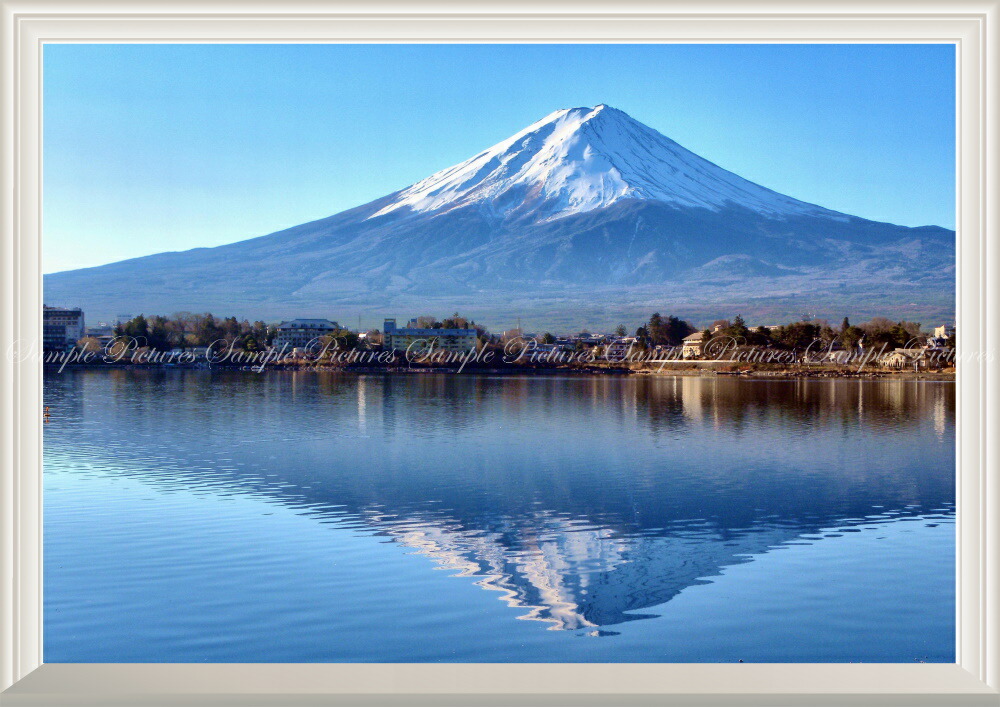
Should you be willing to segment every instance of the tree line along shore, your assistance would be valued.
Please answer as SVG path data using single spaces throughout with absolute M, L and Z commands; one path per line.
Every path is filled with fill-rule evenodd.
M 458 314 L 440 319 L 428 316 L 412 319 L 427 335 L 418 347 L 396 350 L 387 347 L 381 330 L 353 331 L 341 327 L 316 337 L 307 347 L 275 347 L 279 327 L 262 322 L 183 313 L 169 317 L 140 315 L 116 324 L 106 337 L 84 336 L 71 351 L 46 352 L 46 365 L 172 367 L 264 370 L 342 370 L 346 372 L 432 372 L 457 371 L 589 374 L 743 375 L 833 377 L 947 377 L 955 374 L 955 328 L 943 326 L 924 332 L 920 323 L 877 317 L 855 325 L 846 316 L 837 327 L 822 319 L 805 319 L 778 325 L 749 326 L 740 315 L 699 328 L 678 317 L 653 314 L 630 334 L 623 323 L 612 333 L 577 332 L 572 334 L 528 333 L 519 328 L 496 333 Z M 446 351 L 435 347 L 434 331 L 473 330 L 475 345 L 468 351 Z

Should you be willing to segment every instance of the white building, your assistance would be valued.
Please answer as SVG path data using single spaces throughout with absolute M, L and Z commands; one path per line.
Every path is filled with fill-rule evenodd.
M 84 336 L 85 328 L 84 314 L 80 308 L 64 308 L 43 306 L 43 349 L 48 350 L 63 350 L 73 345 Z
M 605 352 L 605 358 L 610 361 L 622 361 L 631 356 L 635 356 L 637 352 L 635 348 L 638 342 L 637 337 L 621 337 L 615 339 L 608 343 Z
M 696 332 L 687 336 L 683 339 L 682 350 L 682 359 L 691 359 L 699 357 L 701 355 L 704 336 L 704 332 Z
M 914 349 L 896 348 L 890 353 L 880 359 L 879 364 L 883 367 L 897 369 L 906 369 L 910 368 L 917 370 L 927 367 L 928 358 L 924 349 L 912 348 Z
M 280 323 L 277 333 L 272 343 L 273 347 L 279 349 L 286 348 L 290 350 L 297 348 L 318 347 L 318 339 L 340 330 L 339 326 L 336 322 L 324 319 L 296 319 Z
M 476 350 L 477 344 L 477 331 L 473 329 L 445 329 L 406 327 L 408 328 L 397 328 L 395 318 L 387 318 L 384 322 L 384 338 L 383 345 L 387 350 L 406 351 L 413 345 L 419 346 L 421 351 L 427 350 L 433 345 L 434 350 L 456 353 L 463 353 Z

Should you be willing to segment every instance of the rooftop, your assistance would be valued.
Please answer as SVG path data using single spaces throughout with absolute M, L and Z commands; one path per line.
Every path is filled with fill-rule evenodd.
M 392 335 L 405 335 L 428 336 L 457 335 L 477 334 L 477 330 L 473 329 L 446 329 L 442 328 L 438 329 L 432 328 L 398 328 L 385 333 Z
M 329 328 L 338 328 L 338 324 L 326 319 L 314 319 L 300 318 L 282 322 L 277 328 L 294 328 L 298 327 L 307 328 L 316 328 L 320 327 Z

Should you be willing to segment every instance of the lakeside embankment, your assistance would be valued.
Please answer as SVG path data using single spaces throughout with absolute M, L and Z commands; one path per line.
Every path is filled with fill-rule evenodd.
M 657 376 L 729 376 L 823 378 L 879 378 L 937 380 L 955 380 L 956 367 L 915 370 L 911 368 L 886 367 L 875 364 L 832 364 L 826 363 L 778 364 L 708 361 L 691 361 L 662 366 L 647 364 L 637 364 L 631 368 L 630 373 Z
M 883 367 L 878 365 L 818 364 L 769 364 L 720 361 L 680 361 L 663 363 L 649 362 L 626 364 L 608 362 L 574 365 L 550 366 L 515 363 L 497 366 L 469 365 L 465 366 L 413 364 L 407 365 L 336 365 L 315 361 L 283 362 L 259 366 L 201 362 L 191 364 L 111 362 L 92 361 L 88 362 L 45 363 L 45 369 L 166 370 L 184 370 L 231 371 L 258 373 L 266 371 L 308 371 L 341 373 L 349 375 L 405 375 L 438 374 L 597 376 L 619 375 L 716 377 L 723 376 L 782 378 L 870 379 L 877 378 L 954 381 L 957 372 L 954 367 L 931 370 L 918 370 Z

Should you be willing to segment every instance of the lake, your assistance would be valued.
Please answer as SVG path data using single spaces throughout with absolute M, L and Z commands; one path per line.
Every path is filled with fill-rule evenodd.
M 46 372 L 44 394 L 52 414 L 44 429 L 44 661 L 54 662 L 954 662 L 955 658 L 955 386 L 953 382 L 644 376 L 351 375 L 316 372 L 135 371 L 117 369 Z

